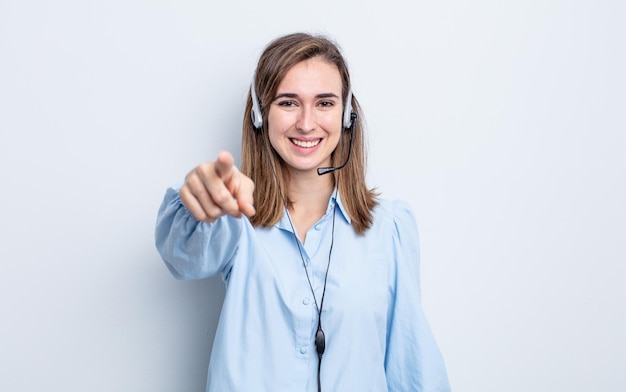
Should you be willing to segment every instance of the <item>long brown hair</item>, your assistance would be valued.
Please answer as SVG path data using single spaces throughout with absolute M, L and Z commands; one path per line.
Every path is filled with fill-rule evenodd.
M 253 81 L 263 115 L 263 129 L 267 129 L 267 114 L 279 85 L 289 70 L 299 62 L 315 57 L 319 57 L 337 66 L 342 80 L 342 94 L 345 106 L 348 93 L 351 89 L 349 72 L 345 61 L 337 45 L 328 38 L 304 33 L 296 33 L 280 37 L 269 43 L 259 59 Z M 254 202 L 256 213 L 250 220 L 254 226 L 270 226 L 277 223 L 282 216 L 284 206 L 280 190 L 286 190 L 289 182 L 289 173 L 282 159 L 271 146 L 268 133 L 254 128 L 251 118 L 252 101 L 249 93 L 244 116 L 242 138 L 242 172 L 255 182 Z M 366 153 L 361 109 L 354 94 L 351 103 L 353 112 L 357 113 L 357 120 L 353 127 L 353 143 L 351 156 L 347 165 L 342 169 L 333 173 L 343 203 L 351 220 L 355 233 L 362 234 L 373 224 L 372 210 L 376 205 L 377 193 L 372 189 L 367 188 L 365 181 Z M 343 131 L 339 147 L 331 155 L 331 166 L 339 166 L 345 158 L 350 140 L 350 132 Z M 272 166 L 276 169 L 276 182 L 271 178 L 274 176 Z

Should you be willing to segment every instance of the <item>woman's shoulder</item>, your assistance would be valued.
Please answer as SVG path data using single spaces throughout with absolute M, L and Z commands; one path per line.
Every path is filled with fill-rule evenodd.
M 412 226 L 416 224 L 415 215 L 413 209 L 409 203 L 403 200 L 395 199 L 389 199 L 379 198 L 377 206 L 373 210 L 374 225 L 393 225 L 400 228 L 408 225 Z
M 390 216 L 395 217 L 404 215 L 408 214 L 413 215 L 413 210 L 411 206 L 407 201 L 399 199 L 390 199 L 381 198 L 377 199 L 378 205 L 373 209 L 374 216 Z

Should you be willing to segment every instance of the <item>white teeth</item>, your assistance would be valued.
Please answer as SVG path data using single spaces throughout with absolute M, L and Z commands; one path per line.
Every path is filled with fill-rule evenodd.
M 319 144 L 320 143 L 320 139 L 319 139 L 312 141 L 303 141 L 295 139 L 291 139 L 292 143 L 300 147 L 306 148 L 310 148 L 315 146 Z

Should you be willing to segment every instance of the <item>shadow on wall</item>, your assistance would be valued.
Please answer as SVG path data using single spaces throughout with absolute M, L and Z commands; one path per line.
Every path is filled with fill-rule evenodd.
M 206 387 L 206 377 L 211 351 L 225 293 L 225 286 L 220 276 L 216 276 L 208 279 L 189 281 L 179 281 L 170 276 L 172 284 L 167 286 L 167 294 L 160 318 L 168 327 L 164 332 L 164 338 L 170 342 L 170 349 L 164 352 L 175 353 L 176 357 L 162 358 L 164 368 L 169 372 L 172 378 L 168 383 L 189 388 L 194 391 L 204 391 Z

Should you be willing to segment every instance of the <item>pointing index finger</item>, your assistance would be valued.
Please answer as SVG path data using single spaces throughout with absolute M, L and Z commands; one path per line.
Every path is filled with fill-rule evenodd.
M 215 170 L 217 175 L 223 180 L 227 180 L 233 173 L 234 164 L 234 160 L 231 154 L 227 151 L 223 151 L 218 154 L 217 159 L 215 163 Z

